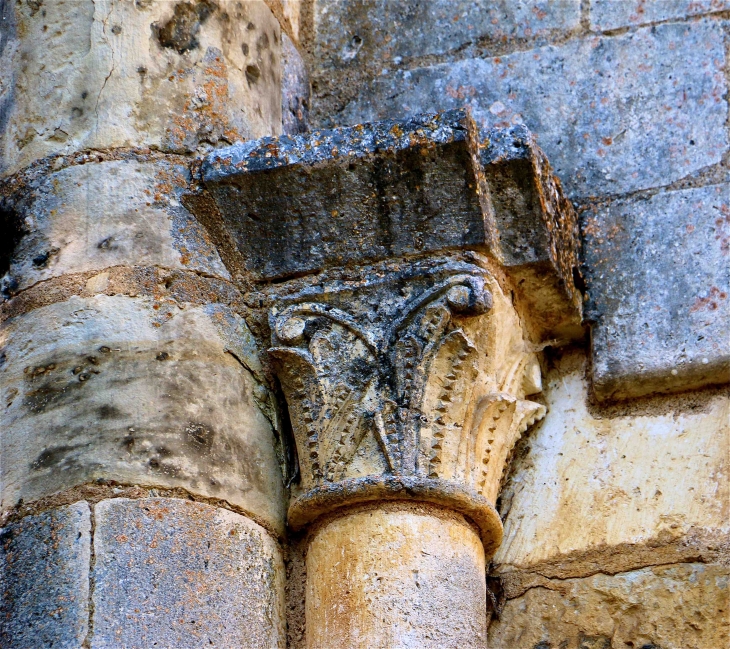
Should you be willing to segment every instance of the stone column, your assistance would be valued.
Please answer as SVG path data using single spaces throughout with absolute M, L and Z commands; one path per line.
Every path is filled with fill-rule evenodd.
M 528 133 L 517 130 L 479 134 L 467 114 L 455 112 L 262 141 L 213 153 L 203 167 L 204 182 L 218 209 L 220 222 L 255 280 L 247 300 L 267 313 L 271 342 L 269 351 L 286 398 L 299 462 L 299 480 L 293 484 L 287 522 L 293 530 L 308 529 L 306 623 L 307 647 L 485 647 L 487 615 L 485 565 L 502 540 L 502 524 L 493 506 L 516 442 L 525 429 L 544 416 L 545 406 L 529 397 L 542 391 L 538 350 L 552 337 L 580 330 L 580 299 L 571 279 L 575 261 L 575 215 Z
M 314 524 L 307 560 L 307 646 L 454 647 L 486 645 L 485 564 L 501 541 L 502 526 L 493 506 L 510 450 L 521 433 L 545 413 L 545 407 L 524 397 L 540 390 L 538 361 L 523 340 L 519 318 L 483 260 L 475 256 L 469 261 L 439 256 L 398 268 L 386 267 L 378 280 L 332 283 L 289 297 L 294 303 L 272 311 L 273 354 L 291 413 L 299 455 L 301 479 L 289 510 L 289 524 L 296 530 Z
M 196 157 L 224 144 L 281 132 L 280 27 L 265 2 L 128 0 L 0 1 L 0 270 L 3 298 L 0 309 L 1 495 L 7 535 L 0 640 L 3 647 L 52 646 L 209 646 L 279 646 L 283 641 L 281 537 L 284 529 L 284 496 L 278 449 L 278 419 L 268 377 L 244 317 L 245 308 L 232 276 L 201 223 L 182 205 Z M 51 573 L 65 584 L 87 583 L 71 597 L 44 581 Z M 35 553 L 46 562 L 40 571 L 29 570 L 22 557 Z

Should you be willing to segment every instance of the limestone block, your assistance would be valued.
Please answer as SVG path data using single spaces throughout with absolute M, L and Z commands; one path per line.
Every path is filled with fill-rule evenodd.
M 435 250 L 462 245 L 484 245 L 495 233 L 486 229 L 479 201 L 478 181 L 467 143 L 469 119 L 462 111 L 435 115 L 423 115 L 408 121 L 383 123 L 322 131 L 294 137 L 267 138 L 226 148 L 205 159 L 203 170 L 204 182 L 212 194 L 249 270 L 257 279 L 281 277 L 346 263 Z M 356 238 L 342 236 L 344 231 L 351 232 Z
M 227 500 L 273 528 L 283 529 L 283 487 L 271 424 L 257 404 L 267 401 L 268 391 L 243 364 L 257 352 L 244 349 L 253 342 L 243 319 L 221 305 L 180 303 L 170 299 L 99 295 L 91 297 L 75 296 L 6 321 L 0 333 L 3 363 L 2 382 L 2 506 L 12 506 L 21 498 L 28 501 L 94 480 L 112 480 L 120 483 L 183 488 L 200 495 Z
M 264 1 L 237 2 L 233 0 L 196 0 L 192 2 L 115 2 L 111 0 L 56 0 L 49 2 L 3 3 L 5 13 L 0 40 L 0 150 L 3 161 L 0 173 L 10 173 L 41 157 L 87 148 L 147 146 L 175 152 L 191 152 L 243 139 L 281 132 L 280 27 Z
M 584 359 L 581 354 L 569 354 L 546 376 L 545 397 L 549 410 L 543 423 L 530 434 L 528 451 L 523 450 L 515 461 L 510 483 L 502 495 L 502 516 L 506 515 L 504 541 L 494 560 L 503 573 L 518 567 L 534 566 L 576 553 L 606 550 L 625 544 L 658 548 L 691 534 L 705 533 L 721 538 L 730 532 L 730 477 L 728 472 L 730 400 L 719 394 L 700 407 L 676 397 L 653 406 L 653 410 L 617 416 L 599 415 L 588 409 Z M 592 565 L 601 566 L 606 560 L 598 558 Z
M 309 128 L 309 118 L 310 84 L 308 74 L 304 60 L 294 44 L 286 34 L 282 32 L 282 106 L 283 134 L 292 135 L 306 132 Z
M 82 501 L 71 505 L 49 510 L 37 515 L 28 516 L 0 530 L 0 643 L 4 649 L 33 649 L 43 647 L 74 649 L 81 647 L 88 632 L 88 612 L 91 521 L 88 504 Z
M 489 630 L 489 649 L 617 649 L 627 647 L 639 649 L 717 649 L 728 646 L 730 635 L 728 610 L 730 606 L 729 571 L 726 566 L 686 563 L 677 565 L 659 566 L 613 575 L 598 574 L 581 579 L 555 580 L 547 582 L 544 587 L 532 589 L 521 597 L 508 602 L 499 620 L 491 623 Z
M 730 10 L 730 2 L 725 0 L 603 0 L 591 3 L 590 10 L 590 23 L 592 28 L 598 30 L 608 30 L 636 26 L 644 24 Z
M 399 63 L 403 59 L 445 54 L 467 45 L 482 41 L 497 41 L 508 38 L 524 38 L 544 36 L 554 30 L 569 30 L 578 26 L 580 19 L 580 0 L 563 0 L 556 2 L 545 0 L 531 0 L 523 2 L 476 0 L 432 0 L 428 2 L 380 0 L 315 0 L 313 8 L 314 31 L 311 44 L 317 64 L 325 68 L 355 66 L 386 66 Z
M 187 269 L 226 279 L 230 277 L 206 231 L 180 203 L 181 194 L 188 186 L 190 175 L 187 165 L 161 160 L 150 162 L 127 159 L 71 166 L 33 181 L 31 185 L 15 192 L 5 209 L 13 209 L 20 237 L 10 260 L 8 274 L 2 279 L 6 295 L 22 290 L 41 281 L 71 273 L 81 273 L 118 266 L 156 266 L 173 269 Z
M 326 524 L 316 532 L 307 552 L 307 582 L 306 605 L 308 649 L 330 649 L 336 647 L 439 649 L 486 648 L 486 626 L 484 552 L 477 533 L 462 517 L 435 508 L 393 504 L 389 507 L 349 513 Z
M 585 315 L 595 322 L 592 333 L 593 385 L 599 398 L 624 398 L 667 389 L 684 389 L 730 381 L 730 347 L 728 343 L 728 325 L 730 318 L 730 183 L 661 193 L 647 199 L 633 198 L 613 202 L 584 217 L 585 249 L 589 301 Z
M 539 143 L 571 197 L 624 193 L 667 184 L 720 161 L 729 147 L 725 128 L 727 83 L 722 71 L 725 59 L 723 28 L 717 22 L 707 20 L 683 24 L 664 24 L 613 37 L 595 37 L 488 59 L 471 59 L 379 75 L 340 111 L 323 99 L 315 123 L 349 124 L 459 106 L 471 105 L 476 120 L 495 127 L 524 122 L 539 138 Z
M 283 14 L 288 21 L 292 31 L 292 36 L 298 43 L 300 36 L 302 5 L 302 0 L 280 0 L 282 5 Z
M 264 529 L 245 517 L 223 509 L 179 499 L 153 498 L 134 500 L 120 498 L 100 502 L 95 506 L 94 626 L 92 649 L 167 647 L 190 649 L 209 646 L 272 649 L 285 646 L 285 625 L 283 613 L 284 568 L 279 547 Z

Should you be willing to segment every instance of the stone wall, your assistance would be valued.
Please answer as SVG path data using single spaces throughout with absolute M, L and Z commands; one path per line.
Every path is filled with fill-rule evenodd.
M 716 385 L 728 382 L 730 188 L 728 118 L 728 63 L 730 4 L 721 0 L 694 2 L 651 0 L 462 1 L 313 0 L 302 5 L 301 32 L 313 82 L 312 117 L 314 125 L 350 124 L 466 105 L 485 127 L 526 124 L 534 133 L 581 215 L 585 321 L 590 327 L 590 346 L 547 352 L 551 368 L 545 397 L 549 413 L 523 443 L 501 502 L 506 538 L 494 561 L 490 582 L 501 616 L 494 614 L 489 633 L 489 647 L 533 648 L 718 647 L 727 645 L 728 575 L 728 394 Z
M 730 642 L 729 358 L 730 137 L 728 119 L 730 4 L 727 0 L 94 0 L 0 0 L 0 524 L 0 645 L 10 647 L 325 647 L 330 639 L 360 637 L 369 643 L 531 649 L 716 649 Z M 323 227 L 336 259 L 370 255 L 333 221 L 359 215 L 352 232 L 379 231 L 381 217 L 399 209 L 417 233 L 425 209 L 454 216 L 367 273 L 377 288 L 433 249 L 477 248 L 502 311 L 521 313 L 475 339 L 478 347 L 516 336 L 530 360 L 510 379 L 543 419 L 522 437 L 496 506 L 504 526 L 504 542 L 487 569 L 474 515 L 423 497 L 410 482 L 391 503 L 356 502 L 298 534 L 285 524 L 288 501 L 298 490 L 285 404 L 264 349 L 272 343 L 265 310 L 288 283 L 310 297 L 318 291 L 318 263 L 281 277 L 263 271 L 288 261 L 249 212 L 263 212 L 285 243 L 296 234 L 305 198 Z M 360 174 L 331 141 L 304 145 L 317 171 L 271 187 L 244 176 L 236 180 L 255 209 L 234 193 L 215 207 L 213 181 L 200 171 L 203 156 L 241 140 L 407 115 L 468 106 L 478 124 L 459 130 L 494 139 L 455 159 L 470 168 L 480 150 L 485 176 L 450 195 L 443 174 L 426 172 L 428 191 L 402 173 L 392 142 L 417 169 L 438 169 L 449 158 L 392 123 L 376 127 L 372 156 L 385 155 Z M 550 324 L 557 302 L 520 294 L 523 265 L 481 242 L 440 241 L 464 214 L 493 218 L 505 246 L 546 238 L 515 216 L 524 208 L 541 225 L 547 195 L 565 207 L 559 186 L 525 126 L 536 136 L 581 217 L 582 268 L 572 276 L 583 297 L 583 318 Z M 398 293 L 343 303 L 371 324 L 414 290 L 411 267 Z M 294 321 L 284 342 L 301 345 L 314 329 Z M 471 303 L 468 284 L 451 294 L 456 319 Z M 370 204 L 368 178 L 380 174 L 389 192 Z M 580 297 L 562 266 L 551 288 Z M 480 357 L 503 360 L 516 350 L 507 342 Z M 358 457 L 365 475 L 370 470 L 360 456 L 388 446 L 371 438 Z M 310 224 L 303 237 L 315 252 L 323 237 Z M 227 235 L 218 208 L 239 227 L 239 240 Z M 325 292 L 335 297 L 345 284 L 335 271 Z M 548 275 L 538 263 L 527 284 L 533 289 Z M 362 279 L 352 268 L 343 276 L 360 291 Z M 501 395 L 504 410 L 517 412 L 515 397 Z M 274 165 L 265 139 L 259 162 Z M 520 169 L 540 176 L 528 188 Z

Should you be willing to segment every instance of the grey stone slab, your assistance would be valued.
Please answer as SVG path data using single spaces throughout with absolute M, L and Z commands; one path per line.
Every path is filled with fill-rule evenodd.
M 486 226 L 479 199 L 478 179 L 473 169 L 468 144 L 469 119 L 462 110 L 436 115 L 420 115 L 408 121 L 396 121 L 314 132 L 305 136 L 266 138 L 218 150 L 205 159 L 203 176 L 242 255 L 244 265 L 256 278 L 275 278 L 341 264 L 442 249 L 455 246 L 483 246 L 494 233 Z
M 94 629 L 93 649 L 150 648 L 181 649 L 207 647 L 239 647 L 268 649 L 284 646 L 283 592 L 284 570 L 278 546 L 263 528 L 244 516 L 208 505 L 179 499 L 149 498 L 140 500 L 118 499 L 101 501 L 95 508 Z
M 580 0 L 530 0 L 519 2 L 507 0 L 432 0 L 425 2 L 410 0 L 395 1 L 389 0 L 317 0 L 313 6 L 315 30 L 313 48 L 317 62 L 325 68 L 370 65 L 386 66 L 391 63 L 399 63 L 402 58 L 444 54 L 468 44 L 486 40 L 500 41 L 506 38 L 530 38 L 541 37 L 554 30 L 569 30 L 578 26 L 580 19 Z
M 608 30 L 635 26 L 667 20 L 678 19 L 716 12 L 727 11 L 730 7 L 730 1 L 726 0 L 601 0 L 590 3 L 590 22 L 591 28 L 599 30 Z
M 578 235 L 576 214 L 530 132 L 523 126 L 479 131 L 465 110 L 458 110 L 437 114 L 422 114 L 406 120 L 381 122 L 314 132 L 305 136 L 266 138 L 216 151 L 203 162 L 203 180 L 217 206 L 222 224 L 237 247 L 241 264 L 257 280 L 282 279 L 350 264 L 362 264 L 389 258 L 461 249 L 489 252 L 507 268 L 529 305 L 530 318 L 542 333 L 571 337 L 579 326 L 580 298 L 574 284 Z
M 584 225 L 588 291 L 587 317 L 595 321 L 592 338 L 594 388 L 600 398 L 622 398 L 667 389 L 696 387 L 730 380 L 730 298 L 730 185 L 722 184 L 701 188 L 661 193 L 647 199 L 634 198 L 615 202 L 587 218 Z
M 5 649 L 38 649 L 52 647 L 56 649 L 79 649 L 88 633 L 88 608 L 91 522 L 88 504 L 83 501 L 27 517 L 0 530 L 0 645 Z
M 625 193 L 671 183 L 706 166 L 718 163 L 729 146 L 725 124 L 727 113 L 723 25 L 709 19 L 686 24 L 665 24 L 614 37 L 596 37 L 489 59 L 472 59 L 377 76 L 341 113 L 332 115 L 332 121 L 352 124 L 370 120 L 470 105 L 477 121 L 496 127 L 524 122 L 536 136 L 571 197 Z

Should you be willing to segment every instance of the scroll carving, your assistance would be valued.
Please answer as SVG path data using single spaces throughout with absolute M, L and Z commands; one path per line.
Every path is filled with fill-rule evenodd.
M 525 399 L 526 386 L 534 384 L 535 355 L 514 343 L 514 331 L 510 331 L 511 352 L 499 352 L 501 331 L 511 328 L 495 326 L 510 304 L 502 295 L 495 306 L 494 292 L 501 289 L 485 268 L 460 263 L 448 271 L 414 273 L 410 281 L 399 278 L 343 289 L 341 285 L 319 291 L 304 291 L 277 304 L 270 313 L 273 356 L 288 404 L 301 468 L 301 490 L 306 491 L 349 479 L 371 476 L 409 476 L 456 483 L 494 502 L 514 444 L 527 427 L 545 415 L 545 406 Z M 503 357 L 500 367 L 495 367 L 494 357 Z

